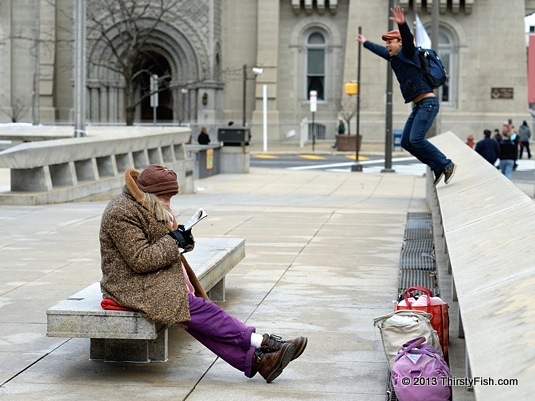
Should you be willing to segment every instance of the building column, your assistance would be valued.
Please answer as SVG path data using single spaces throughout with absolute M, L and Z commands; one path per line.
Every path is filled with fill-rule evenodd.
M 280 9 L 280 2 L 277 0 L 258 0 L 258 15 L 262 18 L 258 18 L 257 37 L 257 60 L 256 67 L 263 68 L 263 74 L 256 76 L 255 95 L 255 106 L 252 117 L 253 121 L 258 122 L 262 122 L 263 114 L 263 86 L 266 85 L 268 90 L 268 122 L 278 124 L 279 116 L 277 105 L 277 93 L 278 71 L 277 67 L 279 63 L 278 56 L 278 48 L 280 40 L 279 33 Z M 257 138 L 262 137 L 262 124 L 260 124 L 256 132 L 252 132 L 253 136 Z

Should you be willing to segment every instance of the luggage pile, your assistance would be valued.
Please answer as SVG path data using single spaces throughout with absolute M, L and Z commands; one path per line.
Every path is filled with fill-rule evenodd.
M 449 322 L 448 305 L 440 298 L 431 213 L 408 213 L 403 246 L 401 250 L 397 302 L 393 311 L 386 315 L 375 318 L 374 323 L 380 330 L 384 350 L 389 366 L 389 385 L 387 391 L 390 400 L 431 401 L 445 401 L 451 399 L 451 387 L 448 379 L 452 377 L 448 365 Z

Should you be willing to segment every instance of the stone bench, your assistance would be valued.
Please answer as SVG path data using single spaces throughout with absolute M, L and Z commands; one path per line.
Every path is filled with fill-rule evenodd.
M 496 169 L 460 140 L 455 134 L 448 132 L 429 139 L 458 165 L 456 175 L 448 185 L 441 183 L 435 188 L 432 184 L 432 174 L 428 174 L 427 198 L 433 215 L 442 231 L 439 237 L 443 242 L 453 282 L 453 297 L 458 303 L 459 317 L 459 336 L 464 337 L 466 346 L 466 377 L 492 379 L 489 386 L 477 381 L 473 387 L 476 399 L 489 401 L 509 399 L 522 400 L 532 399 L 535 388 L 532 372 L 535 355 L 535 346 L 531 336 L 535 331 L 535 320 L 533 312 L 533 303 L 535 299 L 535 260 L 533 249 L 535 242 L 535 202 Z M 518 380 L 507 384 L 498 382 L 502 379 Z
M 168 327 L 146 319 L 140 312 L 105 310 L 100 307 L 102 296 L 99 281 L 47 310 L 47 336 L 69 338 L 90 338 L 90 358 L 94 360 L 139 362 L 166 361 L 168 357 Z M 189 263 L 212 301 L 225 301 L 225 275 L 245 257 L 245 240 L 232 238 L 197 238 L 195 250 L 186 255 Z

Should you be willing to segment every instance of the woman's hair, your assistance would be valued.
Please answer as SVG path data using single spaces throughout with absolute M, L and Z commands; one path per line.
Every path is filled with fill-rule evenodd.
M 156 195 L 148 193 L 143 193 L 143 198 L 142 203 L 146 208 L 152 212 L 156 219 L 164 224 L 169 227 L 170 225 L 169 218 L 169 214 L 173 212 L 167 208 L 158 198 Z

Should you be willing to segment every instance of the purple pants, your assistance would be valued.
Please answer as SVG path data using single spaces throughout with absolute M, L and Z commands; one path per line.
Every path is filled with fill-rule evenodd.
M 248 377 L 252 377 L 257 373 L 252 371 L 252 363 L 255 347 L 250 345 L 251 334 L 255 332 L 255 328 L 247 325 L 237 319 L 215 304 L 199 297 L 189 294 L 189 302 L 191 318 L 186 331 L 214 353 L 235 368 L 243 372 Z

